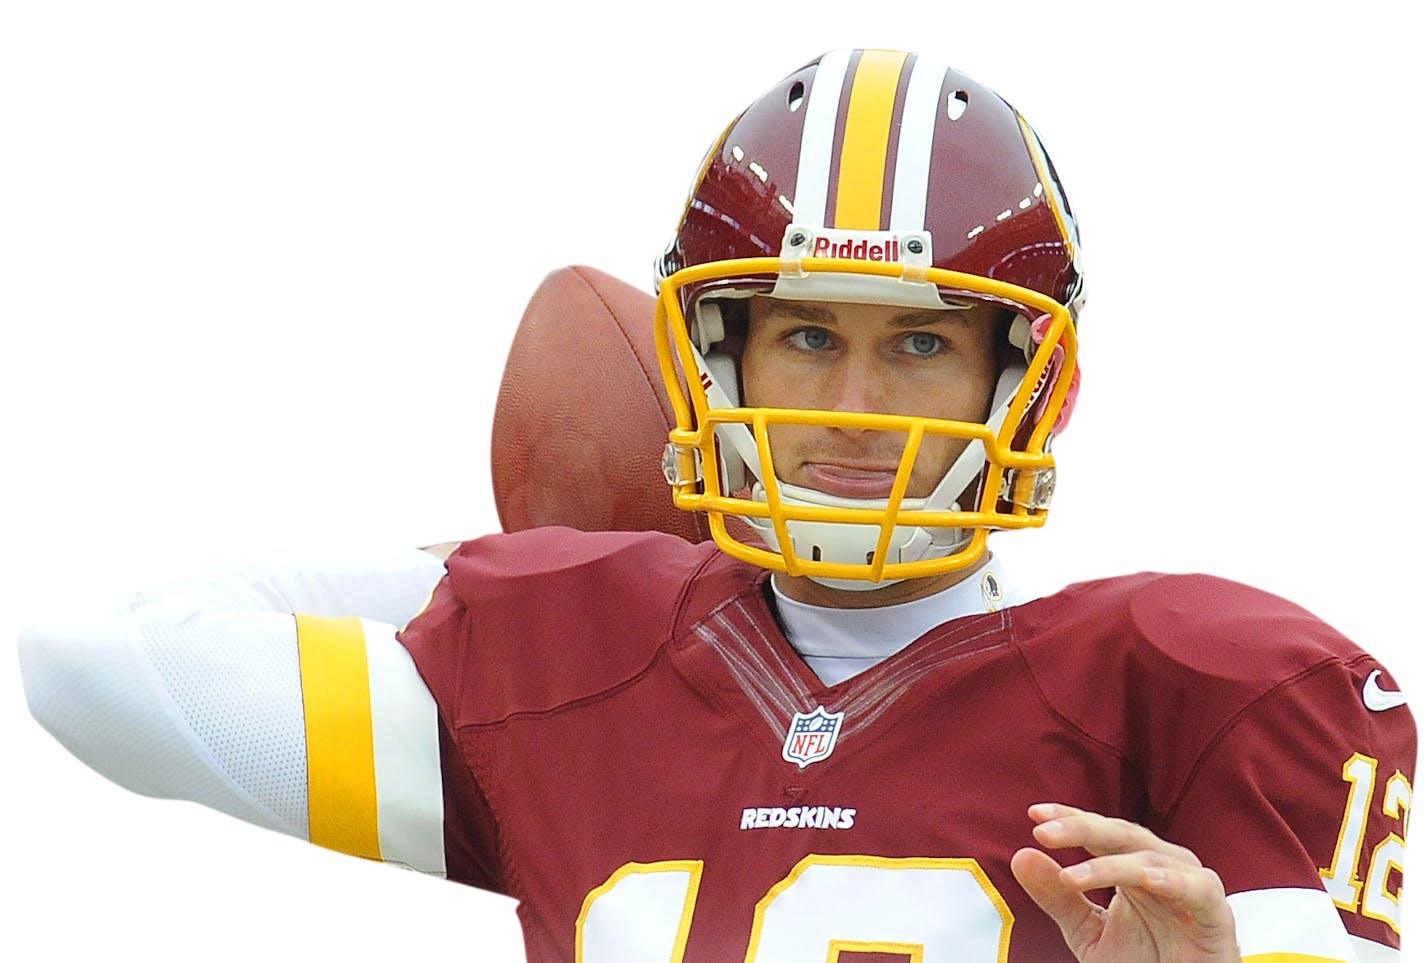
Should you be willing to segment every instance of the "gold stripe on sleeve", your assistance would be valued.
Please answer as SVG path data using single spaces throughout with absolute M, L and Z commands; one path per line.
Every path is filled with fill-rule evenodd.
M 377 860 L 381 858 L 378 830 L 376 782 L 368 664 L 364 633 L 359 618 L 330 618 L 296 615 L 297 633 L 307 746 L 309 830 L 311 843 L 349 854 Z
M 891 127 L 900 75 L 906 58 L 905 52 L 867 50 L 862 52 L 854 78 L 847 108 L 846 124 L 837 183 L 834 226 L 839 229 L 879 230 Z

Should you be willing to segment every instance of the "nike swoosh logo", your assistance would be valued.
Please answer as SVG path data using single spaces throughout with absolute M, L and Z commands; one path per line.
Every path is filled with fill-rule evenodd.
M 1395 690 L 1383 690 L 1377 682 L 1381 670 L 1374 670 L 1368 677 L 1363 687 L 1362 693 L 1364 703 L 1368 709 L 1378 712 L 1384 711 L 1406 704 L 1406 698 L 1402 692 Z

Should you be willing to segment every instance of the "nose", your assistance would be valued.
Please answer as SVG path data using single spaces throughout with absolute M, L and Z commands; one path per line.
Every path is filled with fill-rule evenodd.
M 851 356 L 847 358 L 839 368 L 830 399 L 830 410 L 845 412 L 872 413 L 885 411 L 884 404 L 885 387 L 883 378 L 873 365 L 865 359 Z

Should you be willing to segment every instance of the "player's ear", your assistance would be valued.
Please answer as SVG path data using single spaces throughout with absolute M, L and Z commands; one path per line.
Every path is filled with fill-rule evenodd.
M 654 334 L 654 297 L 590 267 L 572 266 L 550 272 L 532 296 L 515 335 L 503 373 L 494 418 L 491 450 L 494 499 L 505 532 L 561 524 L 583 530 L 658 530 L 695 542 L 710 538 L 705 515 L 676 510 L 662 468 L 662 457 L 674 419 L 658 366 Z

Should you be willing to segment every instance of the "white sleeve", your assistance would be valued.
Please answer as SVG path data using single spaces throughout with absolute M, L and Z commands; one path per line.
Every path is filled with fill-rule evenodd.
M 1347 963 L 1399 963 L 1399 950 L 1348 933 L 1330 896 L 1324 890 L 1300 888 L 1275 888 L 1232 893 L 1227 898 L 1235 919 L 1239 949 L 1244 962 L 1279 960 L 1343 961 Z
M 27 699 L 33 716 L 80 760 L 126 788 L 146 795 L 193 800 L 250 822 L 337 848 L 348 848 L 341 838 L 329 842 L 315 823 L 347 802 L 312 798 L 330 790 L 309 787 L 309 764 L 317 768 L 324 753 L 311 740 L 346 738 L 321 719 L 322 705 L 371 707 L 361 740 L 371 747 L 367 778 L 382 795 L 378 814 L 374 791 L 369 806 L 373 843 L 352 849 L 431 872 L 444 872 L 437 722 L 432 698 L 394 632 L 427 600 L 444 564 L 425 552 L 373 560 L 277 570 L 234 569 L 123 598 L 99 613 L 54 620 L 21 633 L 19 654 Z M 361 665 L 359 685 L 336 671 L 332 688 L 313 676 L 332 662 L 299 642 L 297 612 L 327 617 L 306 623 L 340 625 L 339 640 Z
M 134 597 L 151 601 L 180 600 L 188 604 L 223 609 L 312 614 L 322 616 L 357 616 L 402 627 L 421 610 L 444 571 L 444 561 L 419 549 L 404 549 L 363 558 L 324 558 L 232 566 L 206 573 L 203 577 L 172 583 Z

